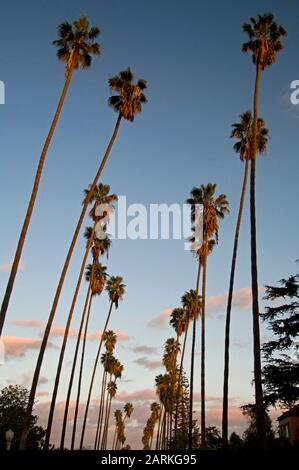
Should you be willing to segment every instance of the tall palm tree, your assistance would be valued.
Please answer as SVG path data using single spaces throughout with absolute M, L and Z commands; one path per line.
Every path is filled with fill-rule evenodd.
M 83 341 L 80 366 L 76 401 L 72 435 L 71 444 L 71 450 L 74 449 L 76 433 L 77 420 L 79 408 L 81 389 L 83 370 L 85 351 L 87 335 L 89 321 L 91 309 L 92 304 L 94 297 L 101 294 L 104 288 L 106 280 L 107 275 L 105 266 L 98 262 L 94 262 L 92 265 L 88 265 L 86 269 L 86 280 L 90 285 L 90 297 L 86 320 L 84 333 L 83 337 Z
M 277 53 L 283 49 L 282 39 L 286 34 L 285 29 L 276 23 L 272 14 L 268 13 L 263 15 L 258 15 L 257 19 L 250 17 L 250 23 L 243 24 L 243 31 L 248 34 L 248 42 L 244 43 L 242 47 L 243 52 L 249 52 L 252 56 L 252 60 L 255 66 L 256 70 L 253 104 L 253 113 L 252 136 L 250 166 L 250 212 L 251 234 L 251 270 L 252 292 L 253 335 L 254 351 L 254 375 L 257 430 L 260 442 L 263 446 L 265 435 L 265 430 L 261 368 L 260 336 L 259 319 L 258 284 L 256 237 L 255 189 L 255 181 L 257 148 L 258 120 L 258 108 L 259 88 L 261 73 L 267 67 L 272 66 L 276 59 Z
M 152 449 L 152 445 L 153 439 L 156 423 L 158 423 L 160 418 L 161 413 L 161 409 L 160 405 L 156 402 L 152 402 L 151 405 L 150 410 L 151 408 L 151 417 L 153 421 L 153 431 L 151 435 L 151 440 L 150 438 L 149 446 L 150 450 Z
M 223 446 L 227 446 L 228 440 L 228 391 L 229 369 L 229 355 L 230 333 L 230 324 L 232 303 L 234 283 L 235 271 L 237 255 L 239 237 L 248 178 L 248 173 L 250 157 L 252 136 L 252 115 L 250 111 L 246 111 L 240 115 L 240 122 L 233 124 L 232 127 L 231 138 L 238 139 L 232 148 L 238 153 L 242 162 L 245 162 L 242 189 L 240 199 L 239 208 L 235 232 L 230 277 L 226 316 L 225 334 L 224 373 L 223 396 L 222 436 L 222 440 Z M 265 154 L 268 141 L 268 137 L 269 131 L 265 127 L 263 119 L 259 118 L 257 127 L 258 131 L 257 138 L 257 148 L 259 154 Z
M 99 224 L 101 224 L 102 216 L 96 215 L 96 208 L 100 205 L 108 205 L 112 210 L 113 206 L 113 202 L 117 200 L 117 195 L 113 194 L 110 194 L 110 186 L 101 183 L 95 187 L 94 193 L 89 203 L 93 203 L 93 208 L 90 215 L 94 223 L 93 226 L 86 229 L 84 236 L 88 240 L 84 256 L 82 262 L 74 294 L 71 305 L 66 324 L 63 341 L 61 348 L 52 396 L 49 414 L 44 448 L 47 449 L 49 445 L 55 406 L 65 350 L 67 343 L 70 328 L 81 284 L 88 255 L 91 248 L 94 262 L 98 262 L 100 256 L 108 252 L 111 242 L 108 236 L 100 240 L 96 236 L 96 231 Z M 65 421 L 63 424 L 61 448 L 63 449 L 68 410 L 70 395 L 68 396 L 65 407 Z M 78 348 L 84 320 L 83 320 L 77 340 Z M 71 382 L 70 393 L 72 386 L 72 373 L 71 376 Z M 77 358 L 77 348 L 76 347 L 75 358 Z M 73 373 L 74 373 L 76 364 L 73 364 L 74 368 Z
M 104 435 L 104 430 L 106 417 L 105 410 L 107 410 L 105 399 L 106 388 L 107 386 L 108 374 L 110 377 L 110 381 L 112 380 L 112 376 L 117 360 L 113 355 L 113 351 L 108 351 L 106 348 L 106 353 L 102 354 L 101 360 L 103 367 L 102 387 L 101 392 L 99 413 L 97 439 L 96 437 L 95 449 L 98 449 L 103 431 Z M 114 332 L 110 332 L 114 335 L 115 336 Z
M 44 333 L 35 369 L 28 401 L 20 444 L 20 450 L 25 449 L 27 442 L 30 417 L 31 415 L 41 368 L 52 324 L 54 320 L 59 300 L 66 275 L 69 265 L 77 240 L 85 215 L 88 205 L 102 172 L 108 158 L 119 129 L 122 118 L 131 122 L 134 120 L 134 116 L 142 111 L 142 104 L 148 102 L 143 92 L 147 86 L 146 81 L 140 79 L 135 85 L 133 74 L 129 68 L 118 75 L 109 79 L 109 85 L 111 90 L 117 92 L 117 95 L 112 95 L 109 99 L 109 104 L 118 114 L 116 124 L 108 145 L 102 160 L 84 201 L 82 209 L 78 221 L 63 267 L 54 298 L 52 306 Z
M 113 330 L 109 330 L 102 333 L 101 341 L 105 344 L 106 353 L 102 354 L 101 358 L 101 362 L 103 366 L 103 375 L 102 379 L 100 400 L 98 420 L 96 435 L 95 440 L 94 450 L 97 450 L 99 439 L 100 425 L 102 418 L 104 401 L 105 385 L 105 374 L 107 367 L 111 367 L 112 361 L 116 361 L 115 360 L 114 356 L 110 356 L 113 352 L 117 341 L 117 337 Z
M 113 304 L 117 310 L 119 303 L 119 301 L 122 300 L 125 293 L 125 289 L 126 287 L 121 276 L 111 276 L 108 280 L 106 286 L 106 290 L 108 293 L 110 301 L 110 305 L 108 314 L 102 335 L 101 339 L 99 343 L 97 354 L 96 356 L 92 374 L 90 384 L 86 406 L 84 416 L 82 429 L 81 436 L 80 449 L 84 448 L 83 447 L 85 431 L 87 419 L 91 397 L 95 376 L 99 358 L 104 337 L 110 318 L 112 310 Z
M 218 220 L 223 218 L 229 211 L 228 202 L 225 195 L 221 194 L 215 198 L 216 184 L 209 184 L 198 187 L 194 187 L 191 192 L 188 202 L 191 206 L 191 219 L 194 224 L 198 205 L 202 205 L 203 211 L 203 240 L 201 250 L 203 272 L 202 287 L 201 314 L 201 448 L 205 449 L 205 316 L 206 294 L 206 284 L 207 262 L 207 258 L 213 244 L 212 237 L 215 237 L 216 244 L 218 241 Z M 192 448 L 192 437 L 190 443 L 190 432 L 189 434 L 189 448 Z
M 118 446 L 119 442 L 119 436 L 121 436 L 124 432 L 124 426 L 126 419 L 131 417 L 133 413 L 134 409 L 133 404 L 129 402 L 125 404 L 124 409 L 124 418 L 122 418 L 122 412 L 120 412 L 120 415 L 115 415 L 116 421 L 116 427 L 112 446 L 112 450 L 116 450 Z
M 59 25 L 58 30 L 59 39 L 54 41 L 53 44 L 58 47 L 57 56 L 59 60 L 65 64 L 65 79 L 59 102 L 41 153 L 25 217 L 19 238 L 10 274 L 2 303 L 0 314 L 0 336 L 1 336 L 4 323 L 18 268 L 22 254 L 23 247 L 33 211 L 47 152 L 56 127 L 74 70 L 79 68 L 86 69 L 90 67 L 92 60 L 92 55 L 100 55 L 100 45 L 94 42 L 100 31 L 97 27 L 89 27 L 89 23 L 87 18 L 82 16 L 72 24 L 65 22 Z
M 117 388 L 115 390 L 115 394 L 111 394 L 111 387 L 114 388 L 112 384 L 115 383 L 116 385 L 116 380 L 122 377 L 122 375 L 124 368 L 120 361 L 116 359 L 113 363 L 111 367 L 110 374 L 110 380 L 107 386 L 106 407 L 104 425 L 101 448 L 104 450 L 107 448 L 108 432 L 111 408 L 111 402 L 113 397 L 115 396 Z M 115 376 L 113 381 L 112 376 Z M 99 442 L 98 447 L 99 449 Z M 110 383 L 110 388 L 109 386 Z
M 112 450 L 115 450 L 117 442 L 117 437 L 120 427 L 122 424 L 122 411 L 118 409 L 114 411 L 115 423 L 115 429 L 113 441 L 112 446 Z
M 190 380 L 190 392 L 189 415 L 189 422 L 192 422 L 193 412 L 193 390 L 194 368 L 195 342 L 194 336 L 195 334 L 195 324 L 197 320 L 199 312 L 200 304 L 200 299 L 197 291 L 192 289 L 186 292 L 182 297 L 181 301 L 184 308 L 187 313 L 188 323 L 192 321 L 193 323 L 193 331 L 192 340 L 191 357 Z M 177 432 L 178 414 L 178 410 L 180 398 L 181 387 L 179 385 L 178 390 L 178 395 L 176 403 L 176 413 L 175 432 L 175 436 Z M 183 363 L 186 343 L 184 342 L 183 351 L 180 368 L 178 383 L 180 384 L 182 375 L 183 367 Z M 186 331 L 185 340 L 188 333 Z M 198 283 L 199 281 L 199 272 L 198 274 Z M 191 434 L 192 432 L 192 426 L 191 428 Z
M 108 401 L 107 408 L 107 414 L 105 422 L 104 435 L 103 441 L 104 439 L 103 449 L 106 449 L 107 443 L 108 434 L 109 418 L 110 420 L 111 406 L 112 400 L 115 396 L 117 391 L 117 385 L 115 381 L 110 381 L 107 386 L 107 394 L 109 402 Z

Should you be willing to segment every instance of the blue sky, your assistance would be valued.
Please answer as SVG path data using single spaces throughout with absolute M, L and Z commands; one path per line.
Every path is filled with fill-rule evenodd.
M 2 216 L 0 255 L 0 295 L 4 292 L 8 273 L 4 266 L 12 260 L 41 148 L 63 84 L 64 70 L 56 58 L 52 40 L 56 38 L 56 26 L 64 20 L 72 21 L 82 14 L 101 29 L 102 56 L 94 61 L 90 70 L 75 73 L 46 161 L 39 194 L 23 253 L 23 269 L 19 272 L 9 310 L 5 331 L 8 336 L 38 338 L 38 330 L 13 326 L 11 320 L 32 320 L 45 321 L 49 312 L 57 280 L 80 208 L 83 190 L 90 182 L 113 129 L 116 115 L 107 105 L 108 91 L 107 78 L 129 65 L 137 78 L 147 78 L 149 102 L 133 124 L 123 123 L 103 176 L 103 182 L 111 184 L 111 191 L 127 197 L 128 203 L 183 203 L 194 185 L 215 181 L 219 192 L 224 192 L 230 201 L 231 213 L 221 225 L 219 245 L 209 260 L 207 289 L 209 297 L 223 296 L 227 290 L 233 236 L 242 178 L 243 168 L 232 148 L 230 125 L 237 120 L 240 113 L 251 107 L 254 71 L 250 56 L 241 53 L 241 44 L 246 39 L 240 25 L 251 16 L 271 10 L 288 32 L 284 50 L 273 67 L 263 73 L 260 92 L 260 113 L 270 131 L 270 140 L 266 157 L 259 158 L 257 172 L 257 231 L 260 286 L 273 283 L 296 270 L 298 229 L 297 202 L 299 108 L 290 103 L 290 82 L 298 78 L 298 2 L 292 1 L 209 2 L 156 0 L 99 2 L 95 1 L 31 1 L 25 2 L 3 2 L 1 14 L 3 19 L 0 35 L 0 78 L 6 85 L 6 103 L 0 106 L 1 132 L 0 209 Z M 133 353 L 132 348 L 142 345 L 157 347 L 157 353 L 149 356 L 149 360 L 158 360 L 165 339 L 173 333 L 167 328 L 151 328 L 146 324 L 165 310 L 177 306 L 183 292 L 194 287 L 196 266 L 193 258 L 184 248 L 184 240 L 115 240 L 107 264 L 109 274 L 122 274 L 128 287 L 124 302 L 114 316 L 111 326 L 129 335 L 130 339 L 121 343 L 118 352 L 125 366 L 127 382 L 121 383 L 121 389 L 131 393 L 137 390 L 153 389 L 154 377 L 158 370 L 148 370 L 134 362 L 147 354 Z M 231 395 L 243 403 L 252 398 L 251 318 L 249 309 L 234 308 L 232 336 L 236 344 L 232 350 Z M 222 386 L 224 307 L 215 312 L 212 308 L 207 323 L 207 395 L 221 397 Z M 236 290 L 250 286 L 249 214 L 247 201 L 242 225 L 236 281 Z M 34 369 L 37 351 L 28 349 L 24 357 L 12 358 L 1 369 L 1 381 L 22 382 Z M 56 323 L 63 327 L 83 249 L 82 236 L 77 246 L 58 310 Z M 42 374 L 50 381 L 40 389 L 51 393 L 58 351 L 48 350 Z M 101 328 L 108 302 L 104 299 L 97 299 L 91 322 L 91 332 Z M 86 360 L 91 364 L 96 345 L 90 341 Z M 68 376 L 67 372 L 58 395 L 63 401 Z M 73 344 L 70 340 L 66 362 L 70 360 Z M 199 391 L 199 360 L 195 385 Z M 80 311 L 79 307 L 73 325 L 77 328 Z M 79 301 L 83 304 L 83 289 Z

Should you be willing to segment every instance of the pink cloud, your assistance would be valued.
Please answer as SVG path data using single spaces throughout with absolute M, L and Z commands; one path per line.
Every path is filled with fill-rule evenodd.
M 37 328 L 42 328 L 44 324 L 43 322 L 37 320 L 33 320 L 33 319 L 31 320 L 12 320 L 10 323 L 13 325 L 22 327 Z
M 131 392 L 123 391 L 117 394 L 117 401 L 127 402 L 136 400 L 137 401 L 150 401 L 155 400 L 158 398 L 157 397 L 154 390 L 152 389 L 141 389 L 143 390 L 139 390 Z
M 37 339 L 29 338 L 24 338 L 13 336 L 7 336 L 2 338 L 2 340 L 4 343 L 5 354 L 7 358 L 20 357 L 24 357 L 25 353 L 30 350 L 35 350 L 40 348 L 41 344 L 41 340 Z M 50 342 L 48 342 L 47 348 L 57 349 L 57 347 Z
M 147 369 L 151 370 L 159 368 L 163 367 L 162 366 L 162 364 L 160 360 L 150 360 L 145 357 L 143 357 L 136 359 L 134 362 L 139 365 L 144 367 Z
M 238 290 L 234 291 L 233 298 L 233 308 L 234 308 L 240 311 L 246 311 L 250 308 L 252 299 L 251 288 L 249 287 L 245 287 Z M 228 293 L 216 296 L 212 296 L 207 299 L 207 312 L 211 314 L 218 312 L 225 311 L 227 302 L 227 297 Z M 264 291 L 264 289 L 260 287 L 259 291 Z
M 163 310 L 160 314 L 149 321 L 148 321 L 147 325 L 150 327 L 155 328 L 161 328 L 165 326 L 168 322 L 170 316 L 173 309 L 169 308 Z
M 128 341 L 131 337 L 124 332 L 116 330 L 115 333 L 117 337 L 117 340 L 120 342 Z M 101 339 L 102 335 L 103 332 L 100 330 L 92 334 L 88 335 L 87 339 L 91 341 L 98 341 Z
M 148 346 L 146 345 L 141 345 L 139 346 L 134 347 L 130 350 L 132 350 L 132 352 L 137 353 L 152 354 L 156 352 L 157 348 Z

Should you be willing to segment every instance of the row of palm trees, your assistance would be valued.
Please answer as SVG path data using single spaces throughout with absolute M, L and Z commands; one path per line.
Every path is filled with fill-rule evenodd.
M 32 382 L 20 445 L 20 449 L 26 448 L 30 418 L 35 398 L 38 381 L 51 329 L 55 316 L 66 276 L 73 253 L 89 204 L 94 203 L 90 215 L 93 221 L 93 226 L 86 231 L 87 243 L 66 324 L 65 333 L 59 359 L 49 414 L 45 448 L 49 446 L 51 432 L 56 400 L 66 345 L 73 316 L 89 252 L 92 251 L 93 261 L 87 271 L 88 287 L 80 328 L 79 340 L 83 330 L 83 345 L 81 358 L 80 371 L 83 367 L 84 355 L 89 318 L 94 298 L 102 292 L 107 275 L 104 268 L 99 261 L 99 257 L 108 250 L 110 243 L 108 237 L 103 240 L 95 236 L 97 230 L 101 230 L 101 219 L 105 220 L 108 214 L 106 210 L 102 210 L 102 214 L 97 214 L 97 207 L 103 205 L 109 205 L 118 198 L 114 195 L 109 195 L 109 186 L 98 183 L 118 133 L 122 119 L 133 123 L 136 115 L 142 111 L 142 105 L 147 102 L 144 91 L 147 87 L 146 81 L 141 79 L 134 83 L 134 77 L 131 69 L 127 68 L 108 80 L 111 95 L 108 100 L 109 104 L 117 114 L 116 123 L 111 137 L 92 182 L 85 194 L 81 211 L 66 257 L 58 283 L 44 333 Z M 57 55 L 58 59 L 65 64 L 65 82 L 61 98 L 41 155 L 28 207 L 0 312 L 0 335 L 2 331 L 21 255 L 37 194 L 46 154 L 55 129 L 72 75 L 74 70 L 88 68 L 92 61 L 92 55 L 100 55 L 100 45 L 94 41 L 99 34 L 99 28 L 90 26 L 86 17 L 81 17 L 72 24 L 65 22 L 58 27 L 58 38 L 53 44 L 58 47 Z M 117 307 L 118 301 L 123 295 L 124 286 L 120 277 L 111 277 L 109 281 L 115 287 L 109 291 L 110 309 L 106 324 L 109 320 L 113 305 Z M 85 411 L 80 447 L 83 447 L 84 437 L 92 390 L 100 354 L 102 341 L 100 341 L 90 385 L 87 403 Z M 79 347 L 78 343 L 75 350 L 73 366 L 68 392 L 61 442 L 63 448 L 70 399 Z M 81 379 L 79 383 L 77 394 L 77 402 L 79 402 L 81 391 Z M 75 426 L 78 411 L 76 407 L 75 416 Z M 72 440 L 74 446 L 75 433 L 74 429 Z
M 249 111 L 242 113 L 239 122 L 232 125 L 231 137 L 237 140 L 233 149 L 239 154 L 241 161 L 245 163 L 243 181 L 235 233 L 227 305 L 225 332 L 222 433 L 223 446 L 228 444 L 228 392 L 229 370 L 230 328 L 235 271 L 239 237 L 247 186 L 249 170 L 250 176 L 251 267 L 254 362 L 255 407 L 256 413 L 257 429 L 260 443 L 263 447 L 265 434 L 264 409 L 262 386 L 259 319 L 256 241 L 255 191 L 256 158 L 258 154 L 265 154 L 269 136 L 269 132 L 265 125 L 264 120 L 258 117 L 259 84 L 262 71 L 274 63 L 278 52 L 283 49 L 282 38 L 287 33 L 282 26 L 277 25 L 272 14 L 266 14 L 250 19 L 250 23 L 243 24 L 243 30 L 248 34 L 249 40 L 243 45 L 242 52 L 250 52 L 256 69 L 253 114 Z M 175 365 L 171 372 L 167 370 L 166 375 L 156 378 L 156 384 L 162 382 L 165 389 L 171 384 L 167 399 L 170 427 L 166 434 L 166 439 L 161 440 L 163 448 L 168 448 L 172 438 L 172 413 L 173 405 L 168 403 L 176 400 L 176 421 L 178 417 L 178 411 L 180 392 L 180 377 L 183 366 L 186 340 L 190 321 L 193 321 L 191 351 L 190 378 L 189 437 L 189 449 L 192 449 L 194 360 L 196 336 L 196 324 L 199 312 L 201 319 L 201 447 L 205 449 L 205 432 L 206 428 L 205 405 L 205 327 L 207 260 L 214 247 L 218 242 L 218 222 L 229 212 L 228 203 L 225 195 L 215 196 L 216 185 L 210 183 L 193 188 L 187 203 L 191 205 L 191 218 L 194 233 L 196 233 L 196 211 L 199 203 L 203 208 L 202 221 L 202 243 L 196 243 L 196 236 L 191 237 L 192 249 L 198 262 L 198 266 L 195 290 L 188 293 L 194 296 L 190 309 L 186 308 L 186 304 L 172 311 L 170 323 L 174 327 L 178 337 L 184 332 L 183 349 L 181 355 L 181 366 Z M 202 270 L 202 289 L 199 297 L 199 286 L 201 270 Z M 161 397 L 160 384 L 156 390 Z M 174 424 L 174 434 L 176 434 L 177 424 Z M 176 359 L 179 349 L 177 345 L 176 352 Z M 165 399 L 162 395 L 162 400 L 163 407 Z M 146 446 L 149 442 L 145 438 Z
M 75 440 L 89 321 L 95 297 L 107 290 L 110 301 L 109 310 L 94 363 L 84 415 L 79 448 L 83 448 L 88 416 L 94 383 L 100 357 L 103 367 L 103 374 L 99 417 L 95 448 L 105 448 L 107 444 L 107 433 L 112 401 L 117 389 L 116 376 L 112 370 L 116 363 L 111 350 L 101 356 L 101 348 L 109 332 L 107 328 L 113 306 L 117 307 L 125 292 L 125 286 L 120 276 L 109 276 L 99 258 L 108 252 L 111 242 L 106 234 L 107 220 L 117 198 L 116 194 L 110 194 L 109 186 L 98 183 L 118 133 L 122 119 L 132 122 L 147 101 L 144 91 L 147 87 L 146 80 L 140 79 L 135 84 L 133 74 L 129 68 L 108 79 L 111 94 L 108 103 L 118 114 L 113 132 L 92 182 L 86 191 L 80 215 L 63 266 L 44 333 L 33 378 L 21 440 L 20 449 L 26 449 L 30 419 L 41 369 L 49 337 L 70 263 L 89 205 L 93 204 L 89 214 L 93 224 L 85 230 L 86 246 L 66 323 L 64 336 L 59 358 L 49 414 L 45 448 L 49 446 L 56 400 L 67 341 L 84 273 L 88 284 L 74 356 L 67 395 L 60 447 L 64 446 L 69 407 L 81 341 L 82 345 L 71 446 L 75 447 Z M 159 414 L 156 408 L 150 418 L 144 438 L 144 446 L 152 446 L 152 432 L 158 422 L 159 429 L 157 443 L 158 448 L 167 448 L 175 438 L 177 427 L 177 411 L 183 398 L 181 383 L 188 332 L 192 324 L 189 390 L 189 449 L 192 449 L 193 403 L 193 392 L 197 320 L 201 318 L 201 447 L 205 448 L 205 336 L 207 265 L 208 258 L 218 241 L 219 222 L 230 210 L 225 194 L 216 195 L 216 185 L 210 183 L 193 188 L 187 201 L 191 208 L 191 219 L 194 235 L 190 239 L 197 266 L 195 289 L 188 292 L 182 297 L 182 305 L 172 312 L 171 323 L 176 333 L 176 338 L 170 338 L 165 345 L 163 360 L 166 372 L 155 381 L 160 401 Z M 265 435 L 260 346 L 255 200 L 256 155 L 265 153 L 268 140 L 268 131 L 263 120 L 259 116 L 259 86 L 262 72 L 275 62 L 277 53 L 283 49 L 282 39 L 286 32 L 282 26 L 277 25 L 272 14 L 263 14 L 242 26 L 249 39 L 243 45 L 243 51 L 251 54 L 256 71 L 253 104 L 253 112 L 247 111 L 240 116 L 240 122 L 233 124 L 231 137 L 237 139 L 234 148 L 244 163 L 244 174 L 234 241 L 226 316 L 225 335 L 222 436 L 224 446 L 227 442 L 228 428 L 228 401 L 230 328 L 235 272 L 239 235 L 249 174 L 250 185 L 251 264 L 255 403 L 258 434 L 262 445 Z M 90 27 L 86 17 L 81 17 L 72 24 L 65 22 L 58 27 L 58 38 L 53 44 L 58 47 L 57 58 L 65 64 L 65 80 L 58 106 L 41 154 L 28 206 L 0 312 L 0 335 L 2 331 L 29 224 L 31 219 L 46 155 L 53 136 L 74 70 L 87 68 L 91 65 L 92 57 L 100 54 L 101 48 L 95 41 L 99 34 L 98 27 Z M 122 418 L 117 414 L 115 446 L 123 445 Z M 202 205 L 201 243 L 197 241 L 198 221 L 197 206 Z M 91 264 L 86 263 L 91 252 Z M 180 339 L 183 334 L 184 338 L 181 348 Z

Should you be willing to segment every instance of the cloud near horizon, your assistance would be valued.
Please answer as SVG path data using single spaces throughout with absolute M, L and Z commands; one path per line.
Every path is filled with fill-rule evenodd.
M 252 299 L 251 291 L 251 287 L 245 287 L 238 290 L 234 291 L 233 304 L 233 308 L 240 311 L 246 311 L 250 308 Z M 206 311 L 210 316 L 215 313 L 224 312 L 226 308 L 227 299 L 228 293 L 227 293 L 216 296 L 212 296 L 207 298 Z M 157 316 L 148 321 L 147 325 L 152 328 L 161 328 L 165 327 L 169 320 L 169 318 L 173 309 L 172 308 L 168 308 L 164 310 Z M 265 288 L 260 288 L 259 291 L 263 292 Z
M 27 328 L 39 329 L 39 336 L 42 336 L 45 325 L 45 323 L 35 319 L 21 320 L 16 319 L 9 322 L 13 325 L 22 327 Z M 50 335 L 51 338 L 59 338 L 64 336 L 65 331 L 65 327 L 58 325 L 54 323 L 51 328 Z M 87 335 L 87 340 L 94 341 L 100 341 L 102 334 L 102 330 L 98 330 L 97 332 L 91 333 Z M 119 341 L 122 342 L 132 338 L 124 332 L 116 330 L 115 332 Z M 68 335 L 70 339 L 77 339 L 79 333 L 79 329 L 70 329 Z M 83 332 L 81 336 L 83 339 Z
M 2 340 L 4 344 L 5 354 L 7 360 L 14 358 L 24 357 L 27 351 L 39 349 L 41 345 L 41 340 L 32 338 L 25 338 L 13 336 L 3 336 Z M 51 349 L 57 349 L 57 346 L 50 342 L 48 342 L 47 347 Z

